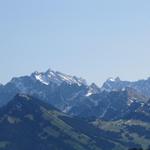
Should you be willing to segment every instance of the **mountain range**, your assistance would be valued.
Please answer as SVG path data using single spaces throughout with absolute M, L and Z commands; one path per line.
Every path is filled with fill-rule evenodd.
M 87 84 L 86 80 L 78 77 L 69 75 L 49 69 L 45 72 L 35 72 L 28 76 L 29 75 L 14 78 L 5 85 L 0 84 L 0 134 L 0 150 L 15 150 L 19 149 L 26 150 L 34 149 L 45 150 L 49 149 L 64 150 L 82 150 L 86 149 L 93 150 L 104 150 L 113 149 L 123 150 L 134 147 L 142 147 L 146 148 L 150 146 L 150 98 L 150 78 L 133 82 L 129 81 L 121 81 L 118 76 L 116 79 L 110 78 L 100 87 L 93 83 L 90 85 Z
M 132 111 L 135 111 L 141 107 L 145 105 L 149 105 L 149 99 L 150 83 L 150 79 L 145 80 L 141 80 L 134 82 L 122 81 L 118 78 L 114 79 L 110 78 L 104 83 L 102 87 L 97 86 L 94 82 L 89 86 L 84 79 L 62 73 L 49 69 L 45 72 L 37 72 L 37 71 L 33 73 L 29 76 L 25 76 L 14 78 L 9 82 L 5 85 L 0 85 L 0 106 L 4 105 L 14 97 L 17 93 L 21 93 L 28 94 L 32 96 L 36 97 L 54 106 L 63 112 L 68 113 L 71 115 L 76 116 L 80 115 L 83 117 L 96 117 L 106 119 L 112 119 L 119 118 L 123 116 Z
M 150 91 L 149 93 L 150 87 L 150 78 L 140 80 L 132 82 L 130 81 L 121 81 L 119 77 L 118 77 L 114 79 L 113 78 L 109 78 L 103 85 L 101 89 L 105 91 L 109 91 L 122 90 L 127 87 L 133 88 L 135 90 L 141 94 L 149 97 L 150 95 Z

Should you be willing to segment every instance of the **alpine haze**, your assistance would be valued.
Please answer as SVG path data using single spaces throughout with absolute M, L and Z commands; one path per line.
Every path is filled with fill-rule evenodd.
M 5 0 L 0 2 L 0 150 L 104 150 L 150 150 L 150 72 L 149 68 L 150 64 L 149 58 L 150 54 L 150 0 L 104 0 L 106 1 L 96 0 L 28 0 L 23 1 L 17 0 Z

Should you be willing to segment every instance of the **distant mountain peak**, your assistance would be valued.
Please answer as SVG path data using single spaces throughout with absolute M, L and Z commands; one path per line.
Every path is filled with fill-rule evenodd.
M 119 79 L 121 78 L 116 77 L 118 78 L 113 79 L 115 78 L 110 78 L 105 82 L 104 83 L 102 87 L 101 86 L 101 91 L 106 91 L 108 92 L 122 90 L 127 88 L 131 88 L 135 90 L 142 95 L 144 95 L 150 97 L 150 92 L 149 94 L 150 86 L 150 78 L 138 80 L 136 81 L 131 82 L 133 81 L 123 81 Z
M 107 82 L 116 82 L 119 81 L 117 82 L 121 81 L 120 77 L 116 77 L 116 78 L 111 77 L 107 79 Z
M 58 85 L 59 85 L 64 82 L 68 83 L 69 84 L 78 84 L 79 86 L 84 85 L 86 85 L 86 81 L 84 79 L 80 78 L 79 78 L 75 76 L 68 75 L 57 71 L 53 71 L 52 69 L 49 69 L 45 72 L 39 72 L 35 71 L 31 76 L 42 83 L 46 85 L 48 85 L 52 82 Z
M 89 87 L 93 88 L 94 89 L 101 89 L 98 87 L 99 86 L 94 83 L 92 83 Z
M 49 73 L 49 72 L 53 72 L 54 71 L 50 68 L 48 68 L 46 72 Z
M 87 96 L 91 96 L 92 94 L 96 94 L 100 92 L 100 88 L 94 83 L 92 83 L 89 87 L 87 92 L 86 95 Z

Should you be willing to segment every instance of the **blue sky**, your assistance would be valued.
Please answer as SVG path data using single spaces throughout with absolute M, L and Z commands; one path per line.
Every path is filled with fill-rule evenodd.
M 28 74 L 36 70 L 43 71 L 49 68 L 70 74 L 80 76 L 88 80 L 89 83 L 94 82 L 101 84 L 109 77 L 113 77 L 120 76 L 121 79 L 126 80 L 135 80 L 150 77 L 150 1 L 148 0 L 100 0 L 24 0 L 5 0 L 0 2 L 0 82 L 5 83 L 10 80 L 14 76 L 18 76 Z

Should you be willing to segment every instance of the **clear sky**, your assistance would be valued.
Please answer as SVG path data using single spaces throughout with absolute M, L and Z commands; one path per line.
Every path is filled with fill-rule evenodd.
M 0 3 L 0 82 L 5 83 L 10 80 L 14 76 L 29 74 L 35 70 L 44 71 L 49 68 L 70 74 L 80 76 L 88 80 L 90 82 L 88 83 L 95 82 L 100 85 L 109 77 L 113 77 L 120 76 L 121 79 L 126 80 L 135 80 L 150 77 L 150 1 L 148 0 L 1 0 Z

